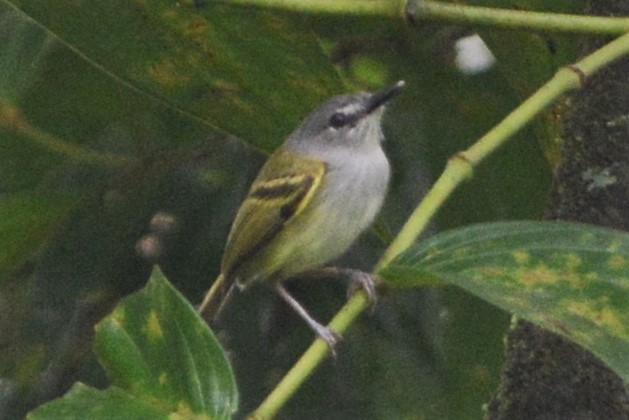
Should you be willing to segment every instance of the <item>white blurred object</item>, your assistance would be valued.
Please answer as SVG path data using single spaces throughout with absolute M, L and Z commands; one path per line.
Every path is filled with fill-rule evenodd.
M 479 35 L 475 34 L 457 40 L 455 44 L 456 55 L 455 60 L 457 67 L 462 73 L 470 75 L 481 73 L 487 71 L 497 62 L 495 57 L 484 42 Z

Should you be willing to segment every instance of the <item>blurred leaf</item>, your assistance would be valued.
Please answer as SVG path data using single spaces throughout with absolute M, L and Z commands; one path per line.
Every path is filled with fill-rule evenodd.
M 61 39 L 65 44 L 102 71 L 132 89 L 145 94 L 195 119 L 199 119 L 224 132 L 236 135 L 257 146 L 270 150 L 276 146 L 317 103 L 342 87 L 312 32 L 301 29 L 298 21 L 289 20 L 273 12 L 213 2 L 184 2 L 158 1 L 129 3 L 125 1 L 95 2 L 84 0 L 60 4 L 27 0 L 10 2 Z
M 0 282 L 5 279 L 7 273 L 17 268 L 29 258 L 34 256 L 40 247 L 57 227 L 58 223 L 63 220 L 75 203 L 75 197 L 70 195 L 54 196 L 47 194 L 29 192 L 16 194 L 0 199 L 0 212 L 3 216 L 0 220 Z
M 391 264 L 383 274 L 396 287 L 409 287 L 425 284 L 426 279 L 438 278 L 460 287 L 516 315 L 569 338 L 597 355 L 625 380 L 629 380 L 629 364 L 626 357 L 629 349 L 629 235 L 619 231 L 592 226 L 558 222 L 513 222 L 477 225 L 437 235 L 415 246 Z
M 75 387 L 68 395 L 45 406 L 35 413 L 35 418 L 57 418 L 61 412 L 79 418 L 85 418 L 87 413 L 104 413 L 111 418 L 128 406 L 132 418 L 151 418 L 155 415 L 165 418 L 170 415 L 190 416 L 194 414 L 205 414 L 213 418 L 226 418 L 235 412 L 238 404 L 237 390 L 232 372 L 223 351 L 205 323 L 188 303 L 168 282 L 159 269 L 155 268 L 146 289 L 126 299 L 116 310 L 97 325 L 95 344 L 95 349 L 113 382 L 113 387 L 101 392 L 84 386 Z
M 582 38 L 578 36 L 535 31 L 510 30 L 491 28 L 478 28 L 479 32 L 492 51 L 499 58 L 499 66 L 518 93 L 524 97 L 530 94 L 554 75 L 559 68 L 571 62 L 577 58 L 581 51 L 580 47 Z M 529 11 L 572 14 L 584 14 L 584 4 L 570 0 L 558 0 L 551 2 L 540 0 L 520 0 L 509 2 L 502 0 L 473 0 L 468 3 L 479 6 L 513 9 L 520 11 Z

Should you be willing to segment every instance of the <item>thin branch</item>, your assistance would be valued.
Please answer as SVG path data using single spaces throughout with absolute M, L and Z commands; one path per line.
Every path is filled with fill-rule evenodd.
M 403 17 L 405 0 L 373 0 L 367 1 L 345 0 L 229 0 L 225 3 L 248 5 L 278 9 L 303 13 L 349 14 L 354 15 L 371 15 L 395 17 Z
M 578 15 L 501 9 L 458 4 L 427 0 L 410 0 L 407 9 L 407 16 L 412 20 L 443 21 L 451 24 L 455 23 L 473 26 L 490 26 L 506 28 L 555 32 L 619 35 L 629 32 L 629 18 L 619 17 L 609 17 Z

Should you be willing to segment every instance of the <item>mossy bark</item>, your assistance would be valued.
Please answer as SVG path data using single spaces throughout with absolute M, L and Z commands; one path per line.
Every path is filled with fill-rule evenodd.
M 583 82 L 585 87 L 569 97 L 562 107 L 563 150 L 561 162 L 556 169 L 547 212 L 547 219 L 575 221 L 629 231 L 629 59 L 623 59 Z M 487 417 L 493 419 L 629 419 L 629 386 L 592 354 L 562 337 L 520 320 L 513 327 L 507 335 L 507 361 L 503 369 L 500 385 L 489 403 Z M 597 1 L 589 13 L 597 15 L 629 15 L 629 1 Z M 603 45 L 606 40 L 598 39 L 584 49 L 589 52 Z

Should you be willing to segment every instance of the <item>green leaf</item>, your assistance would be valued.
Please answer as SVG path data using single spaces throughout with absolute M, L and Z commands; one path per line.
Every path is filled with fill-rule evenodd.
M 159 269 L 155 268 L 147 286 L 140 292 L 126 299 L 116 310 L 96 326 L 95 350 L 113 382 L 113 386 L 105 391 L 94 390 L 82 385 L 76 386 L 68 395 L 47 405 L 35 412 L 34 418 L 57 418 L 58 412 L 81 418 L 87 413 L 101 413 L 111 419 L 117 412 L 126 412 L 120 406 L 129 407 L 130 413 L 137 413 L 136 418 L 155 418 L 175 414 L 187 417 L 200 414 L 215 418 L 228 418 L 237 410 L 238 396 L 234 378 L 226 357 L 218 343 L 207 326 L 185 299 L 170 285 Z M 141 413 L 155 413 L 147 417 Z M 135 418 L 131 415 L 123 418 Z
M 215 2 L 175 2 L 162 0 L 146 2 L 129 2 L 125 1 L 97 2 L 82 0 L 58 4 L 29 0 L 9 2 L 57 36 L 70 48 L 91 64 L 130 89 L 144 94 L 185 114 L 268 150 L 276 146 L 321 99 L 341 90 L 339 79 L 311 31 L 305 30 L 303 20 L 289 18 L 276 12 L 232 6 Z
M 382 273 L 395 287 L 417 286 L 438 279 L 458 286 L 505 310 L 573 340 L 598 356 L 625 380 L 629 380 L 629 257 L 629 234 L 620 231 L 592 226 L 558 222 L 513 222 L 481 224 L 437 235 L 415 246 L 397 259 Z
M 114 387 L 101 391 L 77 382 L 64 397 L 45 405 L 33 412 L 27 418 L 31 420 L 47 419 L 82 420 L 88 418 L 93 420 L 126 419 L 166 419 L 170 417 L 160 408 L 143 401 L 118 388 Z

